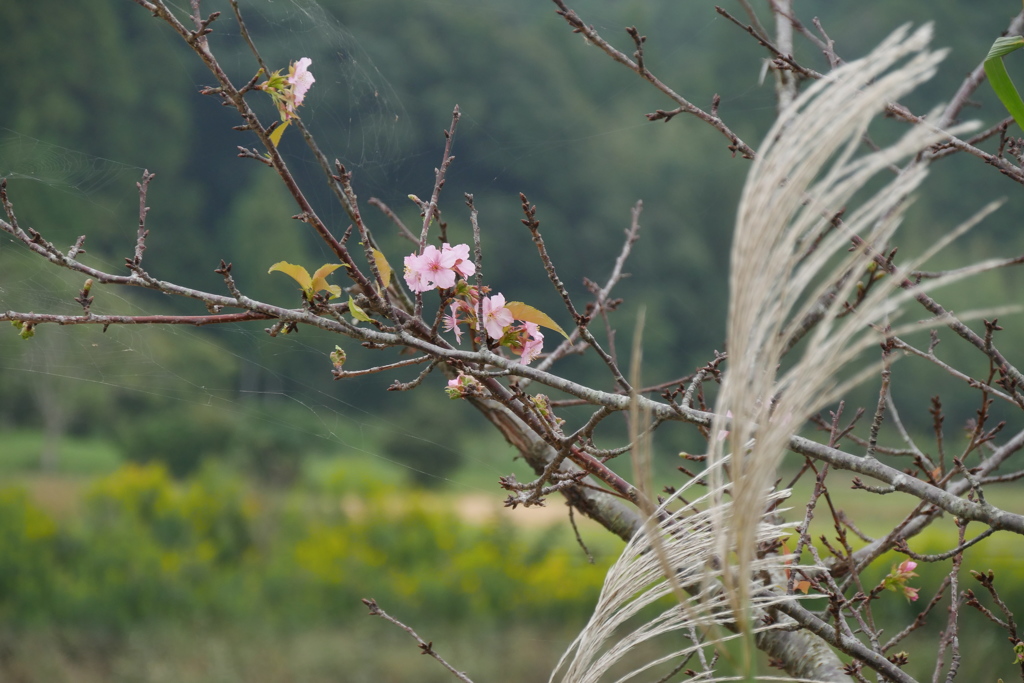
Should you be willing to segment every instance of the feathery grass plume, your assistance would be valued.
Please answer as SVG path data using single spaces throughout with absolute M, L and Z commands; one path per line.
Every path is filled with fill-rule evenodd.
M 658 667 L 685 665 L 701 673 L 691 680 L 709 681 L 725 680 L 714 675 L 715 646 L 740 637 L 740 633 L 720 631 L 721 626 L 733 626 L 728 596 L 707 578 L 720 579 L 723 570 L 716 568 L 712 502 L 719 492 L 707 492 L 673 511 L 669 508 L 690 489 L 701 485 L 697 480 L 692 480 L 655 512 L 654 518 L 659 520 L 652 531 L 646 527 L 635 535 L 608 573 L 595 610 L 589 622 L 561 659 L 550 680 L 566 683 L 596 683 L 634 649 L 666 635 L 669 639 L 659 641 L 668 652 L 615 679 L 624 682 Z M 775 591 L 761 590 L 752 595 L 751 603 L 755 610 L 765 610 L 781 600 L 791 600 L 782 587 Z M 759 541 L 769 542 L 789 533 L 786 527 L 764 524 L 758 530 Z M 754 570 L 774 571 L 783 561 L 777 555 L 751 563 Z M 680 602 L 672 583 L 682 586 L 691 594 Z M 779 628 L 784 624 L 777 622 L 771 625 L 758 624 L 756 632 Z M 676 569 L 672 582 L 666 579 L 665 562 Z M 709 641 L 705 634 L 715 628 L 715 637 Z M 783 492 L 772 495 L 779 500 L 787 494 Z
M 776 121 L 752 166 L 740 200 L 731 259 L 727 344 L 729 359 L 714 412 L 719 416 L 712 433 L 729 428 L 729 441 L 715 440 L 710 444 L 710 462 L 722 462 L 727 444 L 732 452 L 728 475 L 732 507 L 724 505 L 725 469 L 713 468 L 713 487 L 721 498 L 715 504 L 716 556 L 735 568 L 723 576 L 740 627 L 749 619 L 750 579 L 759 526 L 764 518 L 769 492 L 791 433 L 851 385 L 869 376 L 873 367 L 841 383 L 836 377 L 845 366 L 883 337 L 875 327 L 884 326 L 907 296 L 894 293 L 897 278 L 887 278 L 873 288 L 853 312 L 839 318 L 862 273 L 872 264 L 870 251 L 884 248 L 908 204 L 908 195 L 924 180 L 926 164 L 910 163 L 888 184 L 868 198 L 838 226 L 830 230 L 830 220 L 875 174 L 941 140 L 948 134 L 927 125 L 914 126 L 892 146 L 856 157 L 869 122 L 886 106 L 932 76 L 945 51 L 927 50 L 932 28 L 927 25 L 911 33 L 904 25 L 865 58 L 843 66 L 812 86 Z M 785 371 L 779 369 L 796 325 L 812 312 L 821 317 L 797 357 Z M 862 237 L 864 247 L 845 254 L 853 234 Z M 728 427 L 723 416 L 733 415 Z
M 623 682 L 656 665 L 697 656 L 687 667 L 700 671 L 694 680 L 724 680 L 707 653 L 724 641 L 741 638 L 745 655 L 740 674 L 752 680 L 750 649 L 754 634 L 770 629 L 757 619 L 773 601 L 798 599 L 784 594 L 788 558 L 771 553 L 756 556 L 757 546 L 786 534 L 765 515 L 771 504 L 785 495 L 771 490 L 790 435 L 814 413 L 877 367 L 844 380 L 837 378 L 843 368 L 883 337 L 882 328 L 914 292 L 898 291 L 898 278 L 887 277 L 875 285 L 852 313 L 843 306 L 872 260 L 869 250 L 882 249 L 898 225 L 911 193 L 923 181 L 927 165 L 913 162 L 833 228 L 831 219 L 873 176 L 949 135 L 928 125 L 914 126 L 892 146 L 857 156 L 868 124 L 884 107 L 932 76 L 945 51 L 929 51 L 930 25 L 911 32 L 907 26 L 896 31 L 866 58 L 843 66 L 811 86 L 780 115 L 752 165 L 739 205 L 732 255 L 727 337 L 729 360 L 717 401 L 711 435 L 729 429 L 729 439 L 712 439 L 705 474 L 708 492 L 689 503 L 681 495 L 704 480 L 692 480 L 654 513 L 657 523 L 640 530 L 609 572 L 593 617 L 565 654 L 551 678 L 573 683 L 597 681 L 636 647 L 666 633 L 674 634 L 672 652 L 616 679 Z M 799 323 L 813 313 L 820 320 L 786 370 L 780 369 Z M 659 612 L 657 603 L 672 594 L 674 582 L 690 595 Z M 847 252 L 853 234 L 862 238 L 862 248 Z M 958 272 L 957 277 L 986 268 L 982 265 Z M 666 580 L 665 562 L 673 569 L 674 581 Z M 630 620 L 641 620 L 639 628 L 626 628 Z M 760 577 L 771 577 L 772 586 L 764 586 Z

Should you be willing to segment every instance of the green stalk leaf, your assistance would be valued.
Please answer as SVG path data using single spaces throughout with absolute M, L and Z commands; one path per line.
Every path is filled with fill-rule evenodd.
M 984 63 L 984 69 L 991 86 L 1018 126 L 1024 129 L 1024 103 L 1010 78 L 1003 62 L 1003 57 L 1024 46 L 1024 37 L 1018 36 L 1011 37 L 1001 37 L 994 42 Z

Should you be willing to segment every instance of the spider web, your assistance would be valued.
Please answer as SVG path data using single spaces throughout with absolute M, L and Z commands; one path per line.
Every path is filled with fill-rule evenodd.
M 142 174 L 142 168 L 117 161 L 91 155 L 34 138 L 6 128 L 0 128 L 0 176 L 9 180 L 35 182 L 50 188 L 88 199 L 109 191 L 131 186 Z
M 34 410 L 67 413 L 111 390 L 130 401 L 155 401 L 160 405 L 215 409 L 243 423 L 268 425 L 276 430 L 290 432 L 317 453 L 367 456 L 405 469 L 420 478 L 435 479 L 464 492 L 496 492 L 434 473 L 428 460 L 419 465 L 397 460 L 381 448 L 382 439 L 398 434 L 431 447 L 457 453 L 475 472 L 489 472 L 495 480 L 513 469 L 508 457 L 465 449 L 454 443 L 438 443 L 412 431 L 405 425 L 401 411 L 380 411 L 360 403 L 357 397 L 364 391 L 384 391 L 382 386 L 369 387 L 331 382 L 325 343 L 302 339 L 306 334 L 269 338 L 258 324 L 221 326 L 216 334 L 187 326 L 113 325 L 105 331 L 99 326 L 40 325 L 32 338 L 23 340 L 10 328 L 0 338 L 0 379 L 25 389 L 25 401 L 35 403 Z M 0 292 L 0 310 L 30 310 L 76 314 L 72 298 L 83 277 L 46 264 L 6 236 L 0 237 L 0 262 L 6 265 Z M 124 296 L 115 288 L 94 287 L 93 291 L 105 311 L 114 308 L 125 314 L 154 314 L 153 308 L 130 292 Z M 322 380 L 301 380 L 282 374 L 260 358 L 279 355 L 299 356 L 303 364 L 322 371 Z M 209 361 L 222 362 L 226 353 L 236 365 L 235 373 L 190 371 L 173 350 L 187 347 L 203 368 L 210 368 Z M 305 416 L 300 425 L 290 422 L 296 412 Z M 424 386 L 421 391 L 441 391 L 438 386 Z M 114 263 L 100 263 L 100 267 L 114 270 Z
M 317 132 L 318 142 L 329 159 L 340 159 L 347 167 L 360 169 L 362 176 L 370 175 L 379 183 L 404 160 L 410 120 L 400 97 L 357 39 L 316 0 L 248 0 L 239 6 L 247 28 L 269 69 L 287 71 L 288 65 L 302 57 L 310 57 L 316 82 L 307 96 L 299 113 L 306 124 Z M 234 27 L 224 25 L 235 20 L 229 3 L 219 0 L 202 6 L 206 12 L 220 9 L 223 13 L 216 37 L 216 47 L 223 64 L 231 66 L 242 82 L 255 74 L 258 65 L 248 46 Z M 301 163 L 309 165 L 308 156 L 294 158 Z
M 43 325 L 32 339 L 22 341 L 11 329 L 0 338 L 0 377 L 6 383 L 25 387 L 26 402 L 36 402 L 38 410 L 59 409 L 58 403 L 85 401 L 110 389 L 136 398 L 215 408 L 242 419 L 272 424 L 277 429 L 297 431 L 319 451 L 360 454 L 396 464 L 426 478 L 441 478 L 465 490 L 468 485 L 433 474 L 427 461 L 421 465 L 398 462 L 379 448 L 383 437 L 400 434 L 442 450 L 462 451 L 458 444 L 430 441 L 404 427 L 401 412 L 379 413 L 356 399 L 362 389 L 331 382 L 327 354 L 333 346 L 292 334 L 269 340 L 261 325 L 220 327 L 215 333 L 182 326 L 112 326 L 103 332 L 99 327 Z M 326 154 L 367 175 L 384 177 L 402 161 L 405 111 L 397 94 L 353 36 L 317 3 L 306 0 L 252 0 L 242 3 L 245 20 L 270 69 L 285 68 L 300 56 L 312 57 L 317 81 L 301 112 L 308 126 L 324 133 L 317 138 Z M 31 184 L 39 197 L 54 192 L 73 196 L 70 200 L 111 215 L 128 215 L 137 197 L 135 187 L 143 168 L 95 156 L 6 129 L 0 129 L 0 176 L 10 180 L 12 195 Z M 51 266 L 5 235 L 0 235 L 0 309 L 76 314 L 82 310 L 73 300 L 84 277 Z M 204 3 L 203 12 L 221 11 L 223 15 L 217 25 L 218 57 L 235 78 L 247 80 L 257 69 L 256 60 L 235 30 L 230 5 L 220 1 Z M 238 368 L 233 376 L 203 375 L 183 369 L 167 347 L 205 347 L 211 355 L 227 353 Z M 97 312 L 139 315 L 160 312 L 146 294 L 96 286 Z M 280 374 L 271 360 L 283 354 L 300 357 L 309 366 L 321 369 L 322 380 L 301 380 Z M 497 478 L 513 470 L 508 457 L 460 451 L 460 455 Z M 82 260 L 109 272 L 122 272 L 124 265 L 89 252 Z M 283 403 L 306 416 L 301 426 L 290 425 L 278 407 Z M 318 172 L 308 158 L 294 153 L 288 159 Z M 208 81 L 190 66 L 186 66 L 197 89 Z M 170 5 L 184 18 L 190 8 L 180 3 Z M 132 236 L 126 232 L 120 246 L 130 250 Z
M 96 385 L 183 402 L 217 406 L 241 415 L 252 409 L 252 397 L 281 400 L 298 407 L 314 419 L 311 438 L 384 459 L 389 457 L 375 448 L 381 434 L 396 432 L 416 436 L 403 426 L 401 412 L 373 413 L 361 401 L 344 397 L 336 384 L 330 383 L 327 356 L 334 343 L 310 341 L 307 334 L 268 341 L 260 326 L 222 328 L 216 333 L 177 326 L 161 328 L 113 327 L 103 334 L 97 329 L 41 327 L 35 339 L 25 342 L 16 338 L 0 347 L 0 372 L 5 376 L 39 377 L 80 386 Z M 311 57 L 316 82 L 300 112 L 326 154 L 357 170 L 357 187 L 389 187 L 390 194 L 408 192 L 406 184 L 394 182 L 394 176 L 417 151 L 408 149 L 409 117 L 401 98 L 355 37 L 320 3 L 310 0 L 247 0 L 241 4 L 245 21 L 270 70 L 283 69 L 300 57 Z M 131 208 L 136 198 L 134 188 L 142 169 L 68 149 L 6 130 L 0 138 L 0 174 L 18 181 L 34 181 L 49 190 L 70 193 L 86 203 Z M 630 131 L 659 124 L 642 123 L 642 112 L 632 112 L 628 122 L 543 135 L 495 133 L 488 119 L 478 119 L 467 107 L 459 135 L 476 138 L 483 152 L 497 156 L 499 174 L 526 159 L 546 163 L 571 147 L 609 142 Z M 0 281 L 0 308 L 37 311 L 77 313 L 80 309 L 72 300 L 81 285 L 81 277 L 58 271 L 4 237 L 0 239 L 0 259 L 11 264 Z M 256 73 L 257 63 L 234 25 L 231 6 L 222 0 L 203 2 L 203 12 L 222 11 L 212 38 L 217 56 L 235 82 L 244 83 Z M 220 349 L 226 347 L 240 369 L 241 381 L 194 375 L 179 368 L 163 352 L 163 345 L 185 345 L 185 339 Z M 448 5 L 486 13 L 491 24 L 512 23 L 522 12 L 499 2 L 472 3 L 461 0 L 429 1 L 431 5 Z M 298 355 L 312 367 L 323 369 L 321 381 L 282 376 L 273 366 L 277 355 Z M 320 171 L 301 149 L 301 138 L 289 130 L 280 148 L 292 166 L 311 178 Z M 152 298 L 118 294 L 103 289 L 105 307 L 114 299 L 121 313 L 152 313 Z M 180 61 L 196 91 L 209 83 L 209 76 L 186 53 Z M 331 218 L 341 215 L 318 178 L 306 184 L 319 203 Z M 494 475 L 507 474 L 511 466 L 507 456 L 483 457 L 465 453 Z M 588 12 L 605 31 L 617 26 L 613 13 L 604 13 L 599 3 Z M 454 169 L 469 168 L 470 192 L 492 180 L 476 176 L 469 156 Z M 272 106 L 252 98 L 265 120 L 273 120 Z M 118 241 L 120 250 L 129 250 L 134 234 L 129 229 Z M 109 272 L 122 272 L 123 264 L 92 262 Z M 269 407 L 255 419 L 280 422 Z M 190 10 L 187 2 L 171 6 L 184 19 Z M 417 180 L 416 188 L 432 183 L 432 176 Z M 436 164 L 441 135 L 429 161 Z M 446 191 L 460 203 L 458 186 Z M 514 197 L 510 222 L 518 223 Z M 417 391 L 440 391 L 433 384 Z M 124 225 L 134 223 L 126 211 Z M 443 449 L 449 445 L 428 441 Z

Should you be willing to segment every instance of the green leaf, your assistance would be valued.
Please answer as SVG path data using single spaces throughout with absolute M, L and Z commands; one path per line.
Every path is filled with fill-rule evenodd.
M 1013 37 L 1001 37 L 994 42 L 984 62 L 984 69 L 990 84 L 1004 106 L 1014 119 L 1018 126 L 1024 129 L 1024 103 L 1010 78 L 1003 62 L 1003 57 L 1024 46 L 1024 37 L 1017 36 Z
M 270 133 L 269 138 L 274 147 L 277 147 L 282 137 L 283 133 L 288 126 L 290 122 L 286 121 L 279 125 Z
M 365 311 L 355 304 L 351 296 L 350 295 L 348 302 L 350 312 L 355 319 L 361 321 L 368 322 L 372 321 L 370 317 Z
M 521 302 L 508 302 L 505 306 L 512 314 L 515 319 L 533 323 L 554 330 L 558 332 L 568 339 L 568 334 L 552 319 L 548 315 L 533 307 Z
M 1020 36 L 1007 36 L 996 39 L 986 57 L 986 61 L 996 58 L 1001 58 L 1024 46 L 1024 37 Z

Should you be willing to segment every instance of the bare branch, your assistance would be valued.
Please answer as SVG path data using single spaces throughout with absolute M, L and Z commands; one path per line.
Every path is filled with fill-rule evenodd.
M 369 609 L 370 616 L 378 616 L 404 630 L 412 637 L 416 640 L 423 654 L 428 655 L 434 658 L 457 678 L 465 683 L 473 683 L 471 679 L 464 673 L 459 671 L 446 662 L 433 648 L 433 643 L 425 641 L 410 627 L 384 612 L 373 599 L 363 599 L 362 601 Z
M 592 27 L 584 23 L 574 10 L 569 9 L 563 0 L 552 0 L 559 8 L 558 12 L 573 29 L 573 32 L 582 34 L 589 42 L 603 51 L 613 59 L 635 72 L 679 105 L 679 113 L 692 114 L 715 128 L 730 141 L 729 149 L 734 155 L 737 151 L 745 158 L 753 158 L 755 152 L 744 142 L 717 116 L 704 111 L 691 103 L 657 78 L 646 68 L 642 67 L 603 39 Z M 647 115 L 649 120 L 670 119 L 671 116 L 660 110 L 656 113 Z

